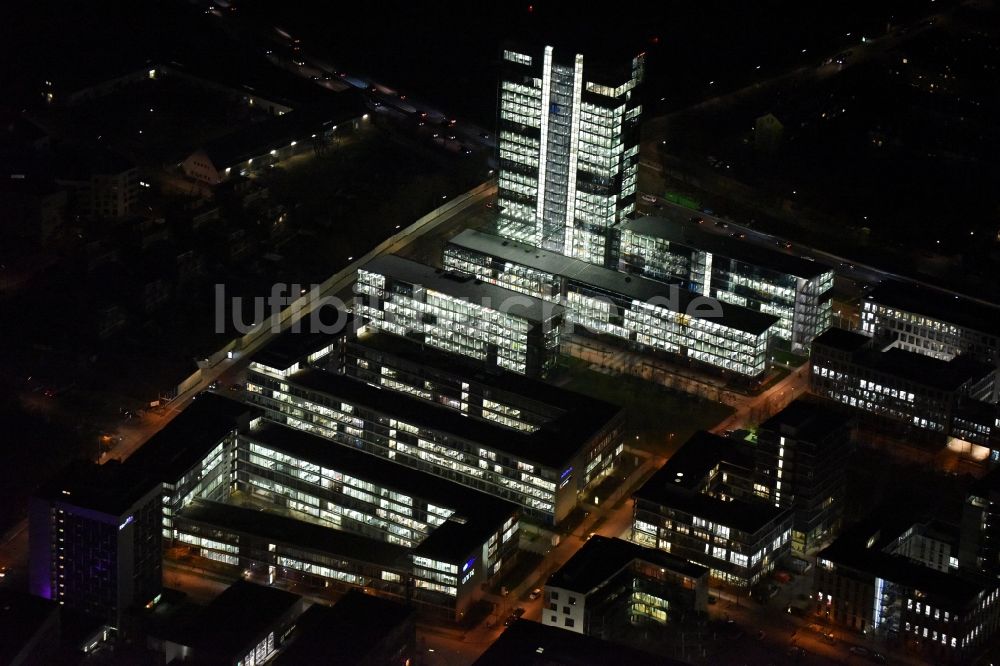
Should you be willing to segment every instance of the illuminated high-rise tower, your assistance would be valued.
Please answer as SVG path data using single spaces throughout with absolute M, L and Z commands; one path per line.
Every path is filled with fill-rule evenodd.
M 596 264 L 611 267 L 615 257 L 614 227 L 634 211 L 639 147 L 639 118 L 641 110 L 637 89 L 643 77 L 644 54 L 636 55 L 626 67 L 610 68 L 585 64 L 583 54 L 563 55 L 550 46 L 535 50 L 513 47 L 504 48 L 499 97 L 499 196 L 500 218 L 498 230 L 501 235 Z

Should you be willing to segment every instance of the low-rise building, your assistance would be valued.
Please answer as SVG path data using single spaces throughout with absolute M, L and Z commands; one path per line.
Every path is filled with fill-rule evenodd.
M 834 274 L 832 268 L 821 263 L 703 230 L 698 225 L 675 219 L 648 216 L 626 221 L 621 226 L 619 270 L 662 280 L 679 280 L 694 292 L 779 317 L 779 323 L 775 330 L 776 338 L 796 352 L 808 351 L 813 339 L 829 327 L 831 318 L 831 298 Z
M 947 361 L 962 353 L 989 363 L 1000 364 L 1000 309 L 977 300 L 910 283 L 884 282 L 866 295 L 861 305 L 861 332 L 904 350 L 926 355 Z
M 811 390 L 818 395 L 831 399 L 868 416 L 867 420 L 904 427 L 913 432 L 944 440 L 952 438 L 989 448 L 994 461 L 998 458 L 1000 431 L 996 406 L 988 402 L 996 391 L 997 367 L 963 354 L 945 360 L 891 346 L 883 350 L 875 347 L 876 340 L 865 335 L 840 329 L 830 329 L 814 341 L 811 357 Z
M 892 526 L 873 521 L 849 528 L 830 546 L 818 554 L 814 588 L 815 608 L 836 624 L 861 632 L 902 639 L 919 645 L 928 659 L 936 663 L 968 663 L 992 637 L 999 623 L 1000 583 L 994 578 L 958 568 L 948 554 L 949 564 L 944 568 L 942 553 L 953 553 L 953 530 L 929 530 L 922 526 L 900 524 Z
M 369 328 L 417 340 L 430 347 L 475 359 L 488 368 L 497 367 L 528 376 L 542 376 L 555 365 L 559 353 L 560 330 L 564 314 L 564 307 L 486 283 L 466 274 L 444 271 L 393 255 L 383 255 L 372 260 L 359 269 L 356 291 L 355 315 Z
M 778 323 L 778 317 L 692 293 L 680 283 L 671 285 L 605 268 L 518 242 L 467 229 L 449 241 L 444 258 L 446 268 L 473 275 L 480 280 L 566 306 L 567 320 L 581 333 L 606 336 L 645 350 L 656 351 L 715 370 L 724 370 L 751 380 L 759 379 L 769 366 L 769 348 Z
M 709 572 L 707 568 L 661 550 L 614 538 L 593 536 L 545 582 L 542 624 L 602 638 L 612 638 L 626 625 L 651 623 L 660 625 L 707 610 Z
M 404 666 L 417 660 L 416 629 L 416 614 L 413 608 L 358 591 L 351 591 L 338 600 L 334 607 L 314 603 L 297 620 L 295 629 L 285 646 L 273 662 L 274 666 L 299 666 L 303 664 L 325 664 L 329 666 Z
M 660 549 L 708 568 L 713 580 L 743 590 L 758 583 L 790 549 L 792 511 L 775 505 L 755 495 L 753 489 L 753 455 L 741 442 L 702 431 L 695 434 L 634 494 L 633 540 L 641 545 Z
M 527 516 L 548 525 L 558 523 L 576 506 L 582 494 L 610 472 L 624 447 L 615 430 L 607 431 L 605 426 L 619 414 L 619 408 L 603 403 L 605 410 L 576 414 L 575 418 L 559 419 L 533 432 L 520 431 L 490 420 L 468 418 L 463 412 L 399 391 L 391 391 L 353 378 L 309 368 L 280 378 L 250 369 L 247 375 L 248 399 L 265 410 L 268 419 L 326 438 L 340 446 L 358 449 L 403 466 L 433 474 L 520 505 Z

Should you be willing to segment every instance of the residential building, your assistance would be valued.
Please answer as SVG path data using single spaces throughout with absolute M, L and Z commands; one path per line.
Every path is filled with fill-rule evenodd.
M 798 553 L 810 551 L 837 532 L 842 518 L 846 492 L 848 458 L 852 448 L 851 425 L 849 418 L 827 406 L 797 400 L 759 426 L 754 450 L 756 473 L 755 492 L 775 505 L 793 510 L 792 550 Z
M 821 263 L 703 230 L 700 226 L 675 217 L 670 219 L 646 216 L 622 223 L 618 270 L 659 280 L 680 281 L 696 293 L 778 317 L 775 337 L 794 352 L 807 352 L 813 339 L 829 327 L 831 319 L 831 298 L 834 274 L 832 268 Z
M 693 435 L 634 495 L 633 540 L 638 544 L 659 549 L 708 568 L 714 581 L 743 591 L 757 584 L 789 550 L 793 515 L 791 511 L 757 497 L 753 490 L 753 457 L 747 447 L 739 441 L 702 431 Z
M 542 624 L 601 638 L 611 638 L 618 634 L 623 626 L 641 624 L 665 625 L 684 616 L 707 611 L 709 570 L 704 567 L 658 549 L 646 547 L 622 539 L 593 536 L 545 582 Z
M 528 48 L 511 45 L 503 49 L 499 101 L 499 230 L 502 236 L 600 265 L 611 266 L 615 250 L 614 227 L 634 211 L 638 164 L 640 103 L 637 89 L 643 78 L 644 54 L 637 55 L 624 67 L 592 66 L 583 54 L 564 52 L 551 46 Z
M 59 147 L 56 153 L 56 184 L 69 190 L 69 207 L 78 215 L 96 219 L 120 219 L 138 212 L 139 182 L 137 166 L 133 162 L 102 147 L 68 146 Z
M 541 376 L 554 366 L 558 357 L 560 328 L 564 314 L 564 307 L 478 281 L 469 275 L 443 271 L 393 255 L 383 255 L 372 260 L 359 269 L 355 291 L 357 295 L 354 312 L 364 326 L 420 341 L 428 346 L 475 359 L 488 368 L 497 367 L 528 376 Z
M 102 465 L 85 462 L 73 465 L 40 489 L 29 502 L 30 591 L 35 595 L 56 601 L 67 608 L 88 614 L 114 627 L 120 627 L 128 612 L 152 601 L 161 591 L 161 534 L 162 492 L 159 484 L 136 478 L 114 460 Z
M 865 296 L 861 305 L 861 333 L 879 338 L 881 343 L 947 361 L 961 354 L 968 355 L 988 363 L 1000 364 L 1000 309 L 977 300 L 914 284 L 889 281 L 879 285 Z
M 606 430 L 605 425 L 619 413 L 619 408 L 605 404 L 606 410 L 587 413 L 574 412 L 575 418 L 561 419 L 533 432 L 521 431 L 487 420 L 468 418 L 463 412 L 403 392 L 386 390 L 352 378 L 309 368 L 280 379 L 251 369 L 247 376 L 248 399 L 265 410 L 268 419 L 323 437 L 341 446 L 355 448 L 412 469 L 424 471 L 520 505 L 527 516 L 550 526 L 562 520 L 579 502 L 580 496 L 610 472 L 624 447 L 615 430 Z
M 329 666 L 403 666 L 417 661 L 416 614 L 413 608 L 358 591 L 351 591 L 338 600 L 334 607 L 314 603 L 298 618 L 295 629 L 285 646 L 273 662 L 274 666 L 298 666 L 302 664 L 325 664 Z
M 952 553 L 952 535 L 945 536 L 943 542 L 919 526 L 889 525 L 872 521 L 849 528 L 830 546 L 818 554 L 814 588 L 816 609 L 834 623 L 860 632 L 902 639 L 920 646 L 926 659 L 935 663 L 969 663 L 995 633 L 999 620 L 1000 583 L 993 577 L 951 566 L 951 556 L 946 570 L 940 555 L 924 558 L 917 555 L 911 543 L 915 533 L 931 544 L 930 553 Z
M 830 329 L 814 341 L 811 356 L 811 390 L 818 395 L 831 399 L 867 415 L 869 421 L 906 428 L 908 432 L 943 441 L 950 438 L 989 449 L 994 460 L 1000 456 L 1000 427 L 996 405 L 989 402 L 997 389 L 997 367 L 962 354 L 945 360 L 891 346 L 881 352 L 875 346 L 875 340 L 865 335 L 840 329 Z
M 448 269 L 473 275 L 480 280 L 565 306 L 567 319 L 579 332 L 607 336 L 636 347 L 659 352 L 712 369 L 730 372 L 749 381 L 760 380 L 769 365 L 769 348 L 778 323 L 778 317 L 694 294 L 679 284 L 671 285 L 593 265 L 581 260 L 548 252 L 526 244 L 467 229 L 450 240 L 445 252 L 445 265 Z

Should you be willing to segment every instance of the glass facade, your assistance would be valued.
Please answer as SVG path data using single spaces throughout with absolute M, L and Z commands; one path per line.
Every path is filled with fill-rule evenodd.
M 529 54 L 513 50 L 504 50 L 499 103 L 499 234 L 599 265 L 610 265 L 616 245 L 613 228 L 634 211 L 638 155 L 638 123 L 641 110 L 635 90 L 643 78 L 643 55 L 637 56 L 613 85 L 592 80 L 580 54 L 564 59 L 549 45 L 537 53 Z
M 787 343 L 793 351 L 808 351 L 813 339 L 830 327 L 831 319 L 831 296 L 834 275 L 832 270 L 819 270 L 807 276 L 794 274 L 759 263 L 729 257 L 697 247 L 697 240 L 684 243 L 648 231 L 649 222 L 644 220 L 625 224 L 621 231 L 619 270 L 638 273 L 654 279 L 681 282 L 697 293 L 778 317 L 779 322 L 775 329 L 775 337 Z M 663 225 L 675 223 L 662 220 Z
M 355 313 L 368 327 L 395 335 L 419 340 L 430 347 L 457 354 L 520 374 L 532 376 L 543 375 L 555 365 L 558 355 L 562 308 L 542 308 L 540 303 L 528 303 L 526 308 L 520 308 L 517 294 L 483 291 L 479 300 L 465 292 L 477 290 L 470 280 L 453 276 L 436 276 L 433 269 L 424 267 L 429 283 L 414 282 L 392 272 L 391 265 L 388 270 L 366 267 L 359 270 L 356 291 Z M 448 287 L 468 287 L 459 293 Z

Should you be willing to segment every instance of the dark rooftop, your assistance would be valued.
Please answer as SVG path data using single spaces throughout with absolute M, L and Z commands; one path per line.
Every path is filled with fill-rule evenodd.
M 113 459 L 100 466 L 86 459 L 72 463 L 59 474 L 41 487 L 35 496 L 52 502 L 63 503 L 109 515 L 119 517 L 131 510 L 133 506 L 155 487 L 160 487 L 145 474 L 134 474 L 125 464 Z
M 325 664 L 329 666 L 352 666 L 369 663 L 369 655 L 401 632 L 410 634 L 409 640 L 413 641 L 415 610 L 402 604 L 353 590 L 344 595 L 333 607 L 319 604 L 312 605 L 298 618 L 291 644 L 282 650 L 274 662 L 274 666 L 299 666 L 303 664 Z
M 201 149 L 210 157 L 217 168 L 227 167 L 287 146 L 293 141 L 311 141 L 311 135 L 326 131 L 335 125 L 358 118 L 367 112 L 362 96 L 358 91 L 349 90 L 329 95 L 321 102 L 295 110 L 237 130 L 205 144 Z
M 815 442 L 820 441 L 849 422 L 849 418 L 842 413 L 824 405 L 798 399 L 760 425 L 759 429 L 781 433 L 789 429 L 794 431 L 796 438 L 806 441 Z
M 872 338 L 859 333 L 839 328 L 830 328 L 815 338 L 813 344 L 830 347 L 845 352 L 852 353 L 860 350 L 872 344 Z
M 276 336 L 261 349 L 252 356 L 253 361 L 271 368 L 286 370 L 311 355 L 341 339 L 344 335 L 353 332 L 355 328 L 355 321 L 353 315 L 325 304 L 320 319 L 326 327 L 338 326 L 338 332 L 325 332 L 304 330 L 296 331 L 288 329 Z M 307 328 L 307 323 L 303 322 L 302 329 Z
M 465 274 L 445 271 L 394 255 L 380 255 L 362 266 L 361 270 L 377 273 L 393 279 L 434 290 L 453 297 L 484 305 L 493 309 L 501 309 L 508 314 L 534 322 L 543 322 L 563 314 L 565 310 L 561 305 L 551 303 L 488 283 L 483 282 Z
M 995 367 L 968 356 L 960 355 L 948 361 L 894 347 L 879 351 L 871 347 L 872 339 L 860 334 L 838 329 L 830 329 L 815 339 L 813 344 L 814 354 L 817 347 L 832 347 L 851 354 L 854 362 L 866 368 L 937 390 L 952 391 L 971 380 L 978 380 L 995 371 Z
M 0 664 L 13 664 L 20 654 L 30 643 L 38 638 L 38 632 L 42 630 L 53 615 L 58 615 L 59 607 L 57 602 L 25 593 L 4 588 L 0 590 L 0 627 L 4 627 L 0 634 Z
M 714 255 L 753 265 L 806 279 L 813 279 L 833 270 L 830 266 L 719 234 L 709 232 L 690 222 L 656 216 L 643 216 L 623 222 L 619 228 L 623 231 L 629 231 L 710 252 Z
M 657 549 L 645 547 L 625 540 L 595 535 L 586 541 L 578 551 L 549 578 L 545 584 L 585 594 L 600 586 L 635 560 L 641 560 L 662 568 L 696 579 L 708 574 L 708 569 L 684 559 Z
M 893 281 L 885 281 L 866 296 L 868 300 L 905 311 L 930 317 L 970 329 L 994 335 L 1000 335 L 1000 307 L 992 306 L 970 298 L 962 297 L 942 291 L 916 284 Z
M 700 492 L 707 477 L 717 466 L 724 465 L 749 469 L 752 464 L 749 453 L 740 442 L 699 430 L 662 467 L 633 494 L 636 499 L 688 512 L 710 521 L 753 534 L 788 512 L 764 501 L 739 499 L 728 501 Z
M 514 663 L 520 666 L 606 666 L 610 664 L 620 664 L 632 666 L 686 666 L 683 662 L 641 651 L 617 642 L 606 641 L 557 627 L 546 626 L 536 622 L 521 619 L 515 622 L 501 633 L 498 639 L 474 662 L 474 666 L 509 666 Z
M 566 428 L 576 429 L 581 428 L 581 421 L 590 425 L 594 434 L 624 410 L 619 406 L 539 380 L 504 370 L 486 370 L 479 364 L 440 350 L 428 348 L 413 340 L 378 332 L 361 335 L 355 344 L 361 347 L 372 349 L 445 373 L 461 377 L 463 381 L 473 382 L 514 395 L 537 404 L 538 410 L 553 417 L 544 427 L 548 432 L 557 433 Z
M 818 559 L 828 560 L 839 566 L 845 566 L 895 583 L 912 587 L 919 590 L 928 596 L 933 606 L 961 611 L 965 605 L 971 603 L 981 591 L 991 588 L 989 579 L 961 571 L 942 572 L 923 565 L 904 556 L 887 553 L 884 549 L 893 543 L 902 532 L 897 528 L 888 528 L 872 520 L 849 527 L 829 546 L 817 555 Z
M 411 396 L 379 388 L 345 376 L 307 368 L 289 376 L 287 382 L 337 397 L 345 401 L 368 407 L 393 418 L 469 440 L 544 466 L 563 469 L 610 416 L 607 412 L 584 416 L 571 420 L 560 420 L 554 428 L 546 428 L 530 433 L 519 432 L 480 420 L 468 418 L 452 409 L 432 404 Z
M 264 423 L 241 437 L 276 449 L 296 457 L 391 489 L 457 511 L 455 516 L 432 530 L 429 536 L 414 549 L 413 553 L 450 562 L 456 562 L 484 544 L 490 535 L 498 531 L 506 520 L 517 513 L 519 509 L 517 505 L 427 473 L 407 468 L 374 455 L 344 446 L 333 446 L 324 438 L 274 423 Z
M 408 549 L 372 538 L 365 537 L 266 511 L 197 499 L 183 509 L 178 518 L 203 525 L 268 539 L 271 543 L 283 544 L 311 551 L 392 567 L 407 563 Z
M 190 621 L 180 626 L 170 640 L 217 656 L 235 659 L 244 656 L 238 652 L 254 645 L 281 619 L 291 614 L 296 605 L 303 603 L 300 596 L 274 587 L 258 585 L 247 581 L 237 580 L 201 610 L 191 616 Z
M 449 241 L 452 245 L 529 267 L 635 300 L 659 303 L 674 311 L 685 312 L 696 318 L 716 318 L 700 306 L 691 307 L 692 302 L 701 296 L 692 293 L 679 284 L 670 284 L 597 266 L 584 261 L 540 249 L 531 245 L 474 230 L 465 230 Z M 732 304 L 716 301 L 723 312 L 722 318 L 726 326 L 759 335 L 775 324 L 779 318 Z
M 162 482 L 173 483 L 212 450 L 222 439 L 242 425 L 248 424 L 251 418 L 262 413 L 259 408 L 213 393 L 205 393 L 196 399 L 137 450 L 126 461 L 124 466 L 137 475 L 146 475 Z

